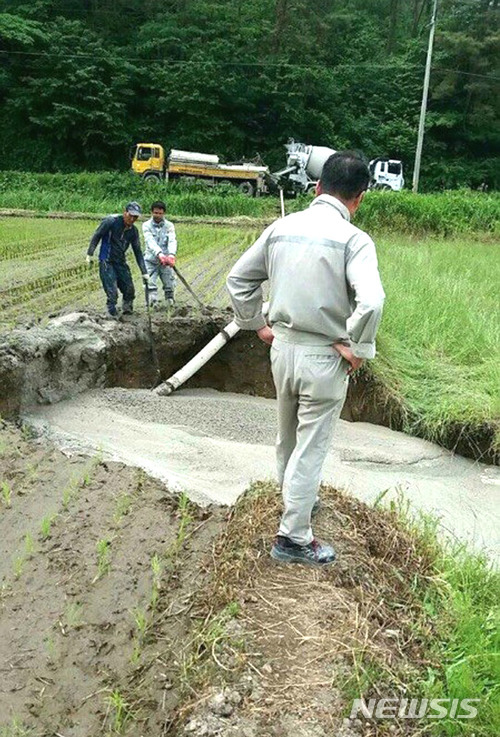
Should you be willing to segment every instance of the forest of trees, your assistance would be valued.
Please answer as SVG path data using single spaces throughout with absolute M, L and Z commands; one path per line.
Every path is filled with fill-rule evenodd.
M 0 168 L 5 170 L 64 171 L 127 168 L 129 148 L 136 141 L 158 141 L 166 146 L 217 153 L 228 160 L 259 155 L 273 168 L 284 164 L 284 144 L 289 137 L 314 144 L 361 149 L 370 158 L 384 155 L 402 158 L 410 181 L 418 124 L 432 0 L 149 0 L 0 0 Z M 500 0 L 439 0 L 439 5 L 421 180 L 424 189 L 488 184 L 490 188 L 499 188 L 500 115 L 499 23 Z

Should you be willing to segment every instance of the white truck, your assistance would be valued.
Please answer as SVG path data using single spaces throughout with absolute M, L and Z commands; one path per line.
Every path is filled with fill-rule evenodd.
M 294 192 L 308 192 L 314 189 L 317 181 L 320 177 L 324 163 L 335 150 L 327 147 L 317 146 L 296 142 L 292 139 L 286 144 L 287 154 L 287 166 L 282 170 L 274 172 L 272 176 L 279 186 Z M 383 158 L 377 158 L 369 162 L 369 168 L 371 176 L 370 188 L 398 191 L 404 187 L 403 166 L 401 161 Z

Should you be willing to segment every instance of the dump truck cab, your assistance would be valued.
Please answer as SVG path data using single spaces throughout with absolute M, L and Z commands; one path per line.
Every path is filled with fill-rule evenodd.
M 160 145 L 156 143 L 138 143 L 132 148 L 131 165 L 132 171 L 138 174 L 146 181 L 157 181 L 165 178 L 165 169 L 166 165 L 164 148 Z

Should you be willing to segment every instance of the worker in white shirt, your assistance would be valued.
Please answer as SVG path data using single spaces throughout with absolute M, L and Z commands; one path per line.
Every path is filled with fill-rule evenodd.
M 331 434 L 344 403 L 350 373 L 375 356 L 375 339 L 385 297 L 378 270 L 376 251 L 372 239 L 349 221 L 360 205 L 370 180 L 370 174 L 365 162 L 354 152 L 336 152 L 327 160 L 316 188 L 317 197 L 307 209 L 281 219 L 270 225 L 233 267 L 227 281 L 237 323 L 241 329 L 255 330 L 260 338 L 271 346 L 271 363 L 278 403 L 278 427 L 277 450 L 278 480 L 282 488 L 284 511 L 271 554 L 274 559 L 283 563 L 296 562 L 319 566 L 333 563 L 336 555 L 332 546 L 314 539 L 310 518 L 319 507 L 318 493 L 323 464 L 330 445 Z M 268 279 L 270 293 L 269 326 L 262 314 L 262 283 Z
M 154 201 L 151 207 L 151 218 L 142 224 L 142 228 L 145 245 L 144 260 L 149 277 L 148 294 L 149 303 L 154 307 L 158 307 L 158 276 L 160 277 L 163 287 L 167 307 L 171 307 L 174 303 L 174 293 L 176 280 L 174 271 L 177 249 L 177 243 L 174 225 L 165 218 L 166 206 L 163 201 Z

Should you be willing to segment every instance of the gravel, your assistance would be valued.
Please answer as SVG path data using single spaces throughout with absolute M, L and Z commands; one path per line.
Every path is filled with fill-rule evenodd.
M 249 396 L 218 392 L 214 390 L 200 389 L 182 390 L 170 396 L 158 396 L 149 390 L 113 388 L 94 392 L 94 406 L 99 406 L 125 413 L 137 420 L 169 425 L 181 429 L 188 429 L 192 433 L 245 443 L 273 445 L 276 437 L 276 401 L 254 397 L 249 401 Z

